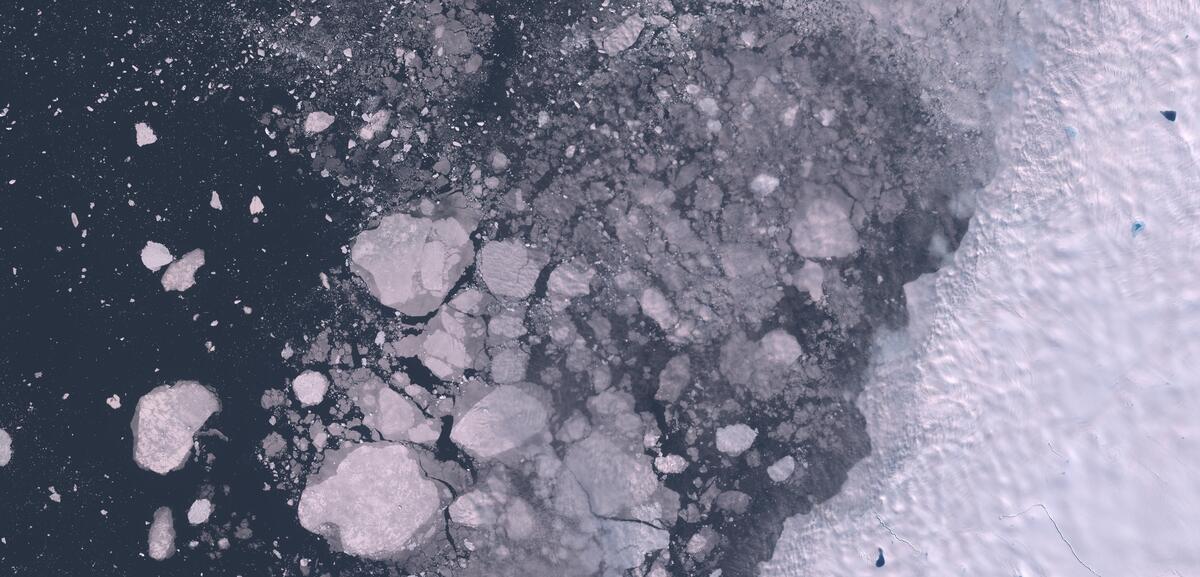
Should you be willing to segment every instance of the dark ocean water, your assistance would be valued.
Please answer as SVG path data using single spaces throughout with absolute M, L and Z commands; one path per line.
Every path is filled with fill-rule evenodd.
M 278 563 L 272 548 L 285 556 L 329 551 L 326 545 L 298 527 L 282 493 L 262 491 L 268 476 L 254 456 L 254 447 L 270 431 L 258 399 L 265 388 L 282 386 L 290 375 L 278 355 L 283 343 L 326 317 L 331 306 L 321 295 L 318 274 L 344 262 L 339 249 L 350 236 L 351 219 L 341 219 L 333 204 L 333 183 L 310 173 L 303 158 L 266 154 L 272 143 L 254 118 L 279 97 L 267 83 L 245 84 L 195 103 L 207 70 L 219 70 L 237 55 L 217 29 L 218 19 L 184 4 L 113 5 L 102 7 L 60 3 L 7 9 L 0 35 L 6 62 L 0 75 L 0 106 L 9 108 L 0 135 L 0 424 L 14 438 L 14 459 L 0 473 L 0 568 L 2 575 L 267 575 Z M 165 477 L 139 469 L 133 461 L 130 422 L 138 397 L 153 388 L 180 379 L 197 379 L 218 391 L 224 410 L 208 423 L 229 438 L 206 437 L 202 442 L 215 459 L 211 466 L 195 462 Z M 238 541 L 215 562 L 207 557 L 211 544 L 187 552 L 186 543 L 200 533 L 186 525 L 186 509 L 206 483 L 218 488 L 212 525 L 251 518 L 252 540 Z M 139 252 L 149 239 L 166 244 L 176 256 L 203 247 L 207 261 L 191 291 L 169 294 L 140 262 Z M 174 509 L 181 552 L 166 564 L 145 558 L 147 527 L 155 508 L 165 505 Z M 136 122 L 150 123 L 159 142 L 138 149 L 133 133 Z M 268 207 L 255 224 L 247 208 L 252 195 L 259 195 Z M 213 190 L 221 194 L 223 212 L 207 206 Z M 124 406 L 112 411 L 104 399 L 119 394 Z M 50 501 L 50 485 L 62 496 L 61 504 Z M 159 84 L 149 69 L 165 67 Z M 162 65 L 170 55 L 178 66 Z

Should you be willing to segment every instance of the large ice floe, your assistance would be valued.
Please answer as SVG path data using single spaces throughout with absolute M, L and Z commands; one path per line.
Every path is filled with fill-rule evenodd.
M 325 466 L 332 469 L 323 479 L 309 482 L 302 495 L 299 505 L 299 517 L 301 525 L 312 532 L 319 533 L 346 553 L 376 559 L 395 557 L 411 550 L 422 542 L 423 532 L 431 530 L 430 522 L 442 505 L 437 485 L 425 477 L 412 450 L 402 445 L 381 443 L 355 446 L 339 450 Z
M 383 304 L 411 316 L 424 315 L 436 309 L 457 280 L 474 260 L 474 249 L 469 236 L 475 224 L 464 217 L 450 217 L 437 219 L 395 214 L 383 218 L 377 228 L 364 231 L 358 235 L 350 253 L 354 269 L 367 284 L 372 294 Z
M 211 416 L 220 410 L 220 402 L 212 390 L 195 381 L 180 381 L 173 384 L 160 386 L 143 395 L 137 403 L 131 425 L 134 444 L 134 460 L 142 468 L 162 475 L 183 468 L 192 450 L 194 436 Z

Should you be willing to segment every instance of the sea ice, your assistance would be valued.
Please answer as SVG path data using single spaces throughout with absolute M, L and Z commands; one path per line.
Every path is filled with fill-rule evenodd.
M 604 37 L 599 43 L 603 52 L 610 55 L 615 55 L 629 48 L 635 44 L 646 23 L 640 16 L 632 15 L 627 18 Z
M 205 263 L 205 252 L 201 249 L 196 249 L 187 253 L 178 260 L 172 263 L 168 267 L 161 280 L 164 290 L 182 292 L 187 290 L 195 285 L 195 274 Z
M 148 535 L 148 553 L 151 558 L 158 561 L 166 560 L 175 554 L 176 550 L 175 541 L 176 535 L 173 516 L 171 509 L 165 506 L 159 508 L 154 512 L 153 519 Z
M 737 456 L 749 449 L 754 442 L 757 436 L 756 430 L 742 423 L 731 425 L 719 428 L 716 433 L 716 444 L 719 451 L 731 456 Z
M 767 472 L 770 479 L 777 483 L 782 482 L 790 478 L 795 468 L 795 459 L 789 455 L 780 459 L 768 467 Z
M 144 469 L 163 475 L 183 467 L 192 449 L 193 437 L 211 415 L 220 410 L 220 404 L 215 394 L 206 387 L 195 381 L 179 381 L 172 385 L 163 385 L 152 390 L 139 399 L 131 426 L 133 433 L 135 462 Z
M 378 228 L 362 231 L 356 238 L 351 251 L 352 268 L 366 283 L 371 293 L 383 304 L 411 316 L 424 315 L 436 309 L 442 302 L 446 294 L 474 259 L 474 249 L 469 236 L 469 228 L 474 228 L 474 223 L 458 218 L 433 219 L 414 217 L 404 214 L 395 214 L 383 218 Z
M 459 422 L 455 423 L 450 436 L 453 441 L 471 454 L 483 458 L 491 458 L 517 447 L 545 430 L 547 423 L 547 412 L 540 401 L 512 385 L 502 385 L 492 391 L 468 410 Z
M 190 525 L 198 525 L 207 522 L 213 510 L 211 500 L 202 498 L 194 501 L 187 512 L 187 519 Z
M 335 120 L 334 116 L 322 111 L 315 111 L 308 114 L 304 122 L 304 131 L 309 134 L 314 134 L 322 132 L 331 126 Z
M 332 474 L 323 480 L 308 485 L 302 493 L 299 505 L 299 520 L 305 529 L 325 537 L 349 554 L 374 559 L 384 559 L 398 555 L 418 545 L 422 537 L 421 530 L 441 507 L 437 486 L 424 475 L 412 450 L 402 445 L 375 442 L 339 450 L 344 456 Z
M 327 391 L 329 383 L 328 378 L 323 374 L 316 371 L 309 370 L 303 372 L 294 379 L 292 383 L 292 391 L 303 406 L 309 406 L 316 405 L 322 402 Z
M 137 123 L 135 126 L 136 143 L 138 147 L 141 147 L 155 143 L 157 140 L 157 136 L 151 127 L 145 123 Z
M 174 259 L 170 251 L 165 245 L 149 240 L 141 251 L 141 261 L 146 268 L 152 271 L 156 272 L 164 266 L 171 263 Z
M 495 295 L 517 299 L 523 299 L 532 293 L 541 270 L 546 265 L 546 259 L 528 249 L 517 240 L 489 242 L 481 249 L 479 269 L 488 290 Z
M 10 435 L 4 430 L 0 428 L 0 466 L 6 466 L 11 460 L 13 454 L 12 447 L 12 440 Z
M 791 228 L 791 243 L 796 253 L 803 257 L 818 258 L 843 257 L 852 254 L 860 248 L 857 232 L 852 226 L 848 209 L 843 204 L 824 198 L 814 200 L 802 210 L 802 216 L 793 221 Z

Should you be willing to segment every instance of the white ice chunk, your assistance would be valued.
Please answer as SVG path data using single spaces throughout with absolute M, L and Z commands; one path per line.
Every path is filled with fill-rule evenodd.
M 331 126 L 335 120 L 334 116 L 322 111 L 315 111 L 308 114 L 304 122 L 304 131 L 309 134 L 314 134 L 322 132 Z
M 664 330 L 671 330 L 676 323 L 676 318 L 675 313 L 671 304 L 666 298 L 661 291 L 653 287 L 648 287 L 642 291 L 639 303 L 644 314 L 652 319 Z
M 170 251 L 165 245 L 152 241 L 148 241 L 140 253 L 141 260 L 144 266 L 148 269 L 155 272 L 164 266 L 172 262 L 174 258 Z
M 13 453 L 11 436 L 4 430 L 0 428 L 0 466 L 6 466 L 11 460 Z
M 436 309 L 450 289 L 474 259 L 474 249 L 469 236 L 469 230 L 475 224 L 462 219 L 450 218 L 438 220 L 412 217 L 405 214 L 396 214 L 383 218 L 378 228 L 361 232 L 357 237 L 351 251 L 352 268 L 366 283 L 371 293 L 383 304 L 411 316 L 424 315 Z
M 213 192 L 212 190 L 209 206 L 216 210 L 222 210 L 223 208 L 219 194 L 214 190 Z
M 184 292 L 195 285 L 195 274 L 205 263 L 205 252 L 201 249 L 196 249 L 187 253 L 177 261 L 170 264 L 160 281 L 165 291 Z
M 194 501 L 187 512 L 187 519 L 190 525 L 197 525 L 206 523 L 213 511 L 212 502 L 208 499 L 202 498 Z
M 369 141 L 373 139 L 378 132 L 386 127 L 391 115 L 390 110 L 384 109 L 370 114 L 364 115 L 365 124 L 359 129 L 358 133 L 360 138 L 365 141 Z
M 764 173 L 760 173 L 751 180 L 749 187 L 754 194 L 761 197 L 770 195 L 777 190 L 780 183 L 779 179 L 772 175 Z
M 664 474 L 675 474 L 683 472 L 688 466 L 688 462 L 682 456 L 671 454 L 663 456 L 656 457 L 654 461 L 655 469 Z
M 176 550 L 175 541 L 176 535 L 173 516 L 171 509 L 165 506 L 159 508 L 155 511 L 148 535 L 148 553 L 151 558 L 158 561 L 166 560 L 175 554 Z
M 759 343 L 759 348 L 762 358 L 771 364 L 787 366 L 793 363 L 802 355 L 802 349 L 795 337 L 783 329 L 775 329 L 763 336 Z
M 489 291 L 496 295 L 518 299 L 523 299 L 532 293 L 541 270 L 546 263 L 545 259 L 531 251 L 517 240 L 488 242 L 482 249 L 480 256 L 480 272 Z
M 157 140 L 157 136 L 151 127 L 143 122 L 135 125 L 136 142 L 137 146 L 141 147 L 155 143 Z
M 299 519 L 303 527 L 336 543 L 348 554 L 374 559 L 383 559 L 395 556 L 419 545 L 422 537 L 421 529 L 432 519 L 441 506 L 437 486 L 425 476 L 411 450 L 402 445 L 375 443 L 355 446 L 347 450 L 332 475 L 319 482 L 310 482 L 301 495 L 299 506 Z
M 837 202 L 827 199 L 816 199 L 804 208 L 800 217 L 791 223 L 791 244 L 796 253 L 804 257 L 819 258 L 842 257 L 850 255 L 859 249 L 859 241 L 857 233 L 852 225 L 847 207 Z
M 139 399 L 131 425 L 134 441 L 134 458 L 137 464 L 144 469 L 163 475 L 183 467 L 192 449 L 193 437 L 211 415 L 221 410 L 219 400 L 211 390 L 195 381 L 179 381 L 172 385 L 165 385 L 155 388 Z
M 115 410 L 120 408 L 122 406 L 120 397 L 117 393 L 105 399 L 107 405 L 111 408 Z
M 450 437 L 454 442 L 473 455 L 483 458 L 491 458 L 521 445 L 546 429 L 548 414 L 540 401 L 513 385 L 502 385 L 495 389 L 470 408 L 460 421 L 454 424 Z
M 599 43 L 600 47 L 605 54 L 614 55 L 631 47 L 635 44 L 644 28 L 645 22 L 639 15 L 632 15 L 627 18 L 604 37 Z
M 780 459 L 768 467 L 767 472 L 770 479 L 777 483 L 785 481 L 791 477 L 795 469 L 795 459 L 789 455 Z
M 316 405 L 322 402 L 329 386 L 329 379 L 323 374 L 316 371 L 309 370 L 303 372 L 294 379 L 292 383 L 292 389 L 294 394 L 303 406 L 309 406 Z
M 251 215 L 255 215 L 260 214 L 265 210 L 265 206 L 263 202 L 258 195 L 253 196 L 249 205 L 249 211 Z
M 757 436 L 756 430 L 744 424 L 740 423 L 719 428 L 716 433 L 716 444 L 719 451 L 731 456 L 737 456 L 749 449 L 754 442 Z

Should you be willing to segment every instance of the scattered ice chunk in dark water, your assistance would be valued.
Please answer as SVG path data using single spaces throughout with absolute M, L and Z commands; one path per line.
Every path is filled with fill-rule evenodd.
M 163 267 L 173 262 L 174 258 L 169 249 L 164 245 L 160 243 L 152 241 L 148 241 L 140 254 L 143 265 L 151 271 L 156 272 Z
M 5 466 L 10 462 L 12 455 L 12 443 L 10 435 L 2 429 L 0 429 L 0 466 Z
M 1175 122 L 1177 117 L 1177 112 L 1174 110 L 1164 110 L 1160 112 L 1164 118 L 1171 122 Z
M 172 385 L 166 385 L 155 388 L 140 399 L 135 409 L 135 415 L 131 425 L 134 439 L 134 458 L 138 465 L 144 469 L 163 475 L 183 467 L 192 449 L 194 436 L 212 414 L 220 411 L 220 404 L 215 394 L 206 387 L 195 381 L 180 381 Z
M 1134 221 L 1131 227 L 1131 231 L 1134 236 L 1136 236 L 1144 230 L 1145 225 L 1142 221 L 1138 220 L 1139 221 Z
M 161 282 L 164 290 L 169 291 L 183 292 L 195 285 L 195 274 L 205 263 L 205 252 L 201 249 L 196 249 L 187 253 L 177 261 L 171 263 L 162 277 Z
M 170 558 L 176 552 L 175 541 L 176 535 L 173 516 L 171 509 L 165 506 L 157 509 L 154 514 L 148 537 L 148 554 L 152 559 L 160 561 Z
M 875 565 L 877 568 L 885 566 L 885 561 L 884 554 L 882 548 L 878 548 L 878 556 L 875 562 Z

